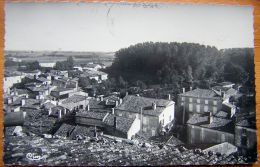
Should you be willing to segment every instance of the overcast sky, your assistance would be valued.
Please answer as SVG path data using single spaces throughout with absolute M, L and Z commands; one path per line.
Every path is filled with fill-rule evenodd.
M 5 50 L 41 50 L 82 51 L 116 51 L 121 48 L 127 47 L 133 44 L 148 41 L 173 42 L 191 42 L 215 46 L 219 49 L 237 47 L 253 47 L 253 7 L 232 6 L 186 5 L 159 4 L 148 7 L 140 5 L 127 4 L 81 3 L 7 3 L 5 9 L 6 18 L 5 19 Z

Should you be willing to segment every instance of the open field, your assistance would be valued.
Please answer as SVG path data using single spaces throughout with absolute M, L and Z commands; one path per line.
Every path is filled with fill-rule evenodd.
M 110 66 L 112 63 L 114 59 L 114 52 L 73 52 L 65 51 L 67 52 L 59 51 L 5 51 L 5 55 L 7 59 L 9 57 L 13 57 L 19 59 L 23 61 L 38 61 L 41 63 L 48 63 L 53 62 L 62 61 L 66 60 L 69 56 L 72 56 L 76 62 L 76 64 L 84 64 L 90 62 L 102 63 L 106 65 L 106 66 Z

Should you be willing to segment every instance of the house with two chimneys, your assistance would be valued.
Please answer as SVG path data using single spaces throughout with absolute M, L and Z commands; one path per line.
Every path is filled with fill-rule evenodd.
M 158 99 L 142 97 L 134 95 L 126 95 L 118 105 L 115 109 L 115 115 L 124 117 L 129 118 L 138 118 L 140 121 L 140 133 L 146 134 L 148 136 L 154 136 L 159 135 L 161 131 L 165 131 L 171 124 L 174 119 L 175 106 L 175 102 L 171 100 L 169 95 L 169 99 Z

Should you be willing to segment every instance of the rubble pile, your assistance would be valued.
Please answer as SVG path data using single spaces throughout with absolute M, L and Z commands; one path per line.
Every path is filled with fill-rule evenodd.
M 214 164 L 239 164 L 247 162 L 244 157 L 240 157 L 234 154 L 227 155 L 211 152 L 206 152 L 199 149 L 191 150 L 187 149 L 182 146 L 177 147 L 169 146 L 165 146 L 161 148 L 156 145 L 149 143 L 144 143 L 143 141 L 135 142 L 125 142 L 128 140 L 114 140 L 104 136 L 100 136 L 97 138 L 93 138 L 87 137 L 83 140 L 72 140 L 64 138 L 52 138 L 48 139 L 35 136 L 27 136 L 23 137 L 15 136 L 10 136 L 9 140 L 5 142 L 5 151 L 4 160 L 5 164 L 19 164 L 28 165 L 32 164 L 37 165 L 101 165 L 164 165 L 188 165 L 193 164 L 197 165 Z M 27 157 L 28 153 L 35 153 L 40 155 L 41 159 L 39 160 L 32 160 Z

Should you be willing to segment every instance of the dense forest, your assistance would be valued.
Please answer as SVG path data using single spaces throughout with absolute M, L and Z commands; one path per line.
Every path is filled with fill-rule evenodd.
M 236 48 L 219 50 L 214 47 L 191 43 L 178 43 L 174 42 L 168 43 L 156 42 L 158 43 L 147 42 L 130 46 L 130 47 L 122 49 L 116 52 L 115 56 L 115 60 L 111 67 L 106 70 L 112 78 L 122 78 L 130 85 L 139 81 L 140 81 L 148 85 L 155 84 L 170 84 L 176 86 L 176 88 L 183 86 L 189 86 L 202 87 L 206 88 L 217 82 L 228 81 L 254 87 L 254 54 L 252 48 Z

